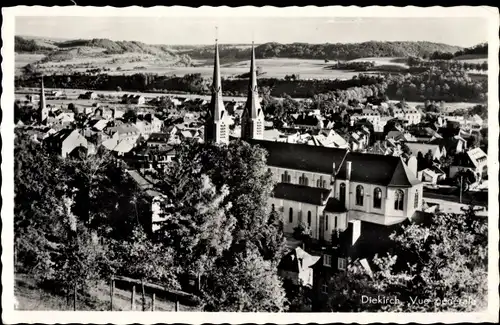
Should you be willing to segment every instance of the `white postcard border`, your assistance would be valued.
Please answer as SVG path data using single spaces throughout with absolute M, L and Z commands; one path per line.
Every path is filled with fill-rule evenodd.
M 498 321 L 499 300 L 498 293 L 498 167 L 498 73 L 499 69 L 498 58 L 499 38 L 498 40 L 499 13 L 497 8 L 481 6 L 477 7 L 460 6 L 456 7 L 381 7 L 377 6 L 363 7 L 349 6 L 316 7 L 312 6 L 279 8 L 266 6 L 261 8 L 248 6 L 235 8 L 203 6 L 199 8 L 179 7 L 160 7 L 144 8 L 135 6 L 125 8 L 103 7 L 63 7 L 19 6 L 2 9 L 3 20 L 2 31 L 2 88 L 1 106 L 3 110 L 3 121 L 1 129 L 2 141 L 2 237 L 2 283 L 3 287 L 2 300 L 2 319 L 4 323 L 67 323 L 71 322 L 104 324 L 109 323 L 121 324 L 134 323 L 151 324 L 160 322 L 177 323 L 307 323 L 354 322 L 363 324 L 372 322 L 417 323 L 441 323 Z M 488 160 L 489 186 L 489 305 L 487 311 L 479 313 L 286 313 L 281 314 L 261 313 L 140 312 L 50 312 L 18 311 L 14 310 L 13 247 L 13 203 L 14 195 L 13 172 L 13 148 L 14 120 L 12 106 L 14 95 L 14 41 L 15 27 L 14 21 L 16 16 L 127 16 L 131 17 L 156 16 L 222 17 L 412 17 L 481 17 L 488 21 L 489 65 L 488 79 L 489 85 L 488 101 L 489 115 L 489 137 Z

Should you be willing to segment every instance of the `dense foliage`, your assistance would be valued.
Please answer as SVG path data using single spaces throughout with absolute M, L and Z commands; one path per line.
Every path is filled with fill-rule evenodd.
M 53 50 L 53 48 L 39 43 L 32 39 L 27 39 L 19 36 L 15 36 L 14 49 L 15 52 L 20 53 L 44 53 L 49 52 Z
M 375 269 L 369 278 L 358 265 L 350 268 L 348 278 L 344 273 L 334 277 L 335 288 L 345 288 L 334 292 L 329 299 L 329 308 L 333 311 L 373 311 L 377 310 L 407 312 L 434 312 L 449 311 L 466 312 L 482 310 L 487 307 L 487 251 L 487 221 L 477 216 L 471 208 L 463 214 L 437 214 L 430 224 L 411 224 L 391 236 L 394 243 L 394 254 L 374 259 Z M 398 298 L 390 303 L 362 303 L 361 295 L 376 297 Z
M 151 200 L 108 154 L 100 152 L 94 156 L 63 159 L 48 152 L 33 136 L 33 132 L 17 131 L 15 143 L 15 233 L 16 271 L 30 274 L 42 285 L 59 294 L 86 293 L 98 282 L 108 280 L 111 275 L 122 275 L 153 282 L 172 289 L 181 289 L 186 275 L 196 275 L 203 280 L 200 289 L 201 304 L 206 310 L 249 311 L 283 311 L 287 307 L 282 284 L 277 275 L 277 264 L 283 255 L 285 242 L 279 218 L 267 209 L 266 202 L 273 184 L 265 167 L 265 151 L 243 143 L 224 147 L 187 143 L 178 148 L 177 160 L 165 171 L 158 171 L 160 178 L 159 189 L 167 195 L 162 203 L 164 219 L 159 224 L 160 230 L 151 236 Z M 252 290 L 240 286 L 242 282 L 248 283 Z
M 293 97 L 306 98 L 319 94 L 335 91 L 347 90 L 351 88 L 375 85 L 380 89 L 386 89 L 386 95 L 393 99 L 400 99 L 404 98 L 409 101 L 442 100 L 449 102 L 466 101 L 486 101 L 487 83 L 486 78 L 478 79 L 472 79 L 464 70 L 438 69 L 428 70 L 424 67 L 424 72 L 415 74 L 362 74 L 346 80 L 333 79 L 315 80 L 260 78 L 259 83 L 261 90 L 268 87 L 270 95 L 280 97 L 287 94 Z M 58 75 L 46 76 L 44 80 L 46 87 L 55 88 L 89 89 L 100 90 L 115 90 L 119 88 L 128 91 L 165 92 L 173 93 L 178 92 L 209 95 L 211 82 L 210 78 L 204 78 L 199 74 L 189 74 L 181 77 L 139 73 L 125 76 L 101 74 L 97 75 L 87 74 Z M 227 96 L 246 96 L 248 88 L 248 79 L 223 79 L 222 84 L 223 93 Z M 39 87 L 39 77 L 31 75 L 16 77 L 15 83 L 17 87 Z

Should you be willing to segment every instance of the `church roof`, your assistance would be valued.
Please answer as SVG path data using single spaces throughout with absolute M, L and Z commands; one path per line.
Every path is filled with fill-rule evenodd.
M 287 183 L 278 183 L 275 187 L 273 191 L 273 197 L 280 199 L 282 199 L 294 201 L 316 205 L 324 205 L 325 201 L 328 197 L 332 189 L 328 189 L 312 187 Z
M 346 179 L 346 162 L 350 161 L 352 163 L 351 168 L 351 181 L 384 186 L 405 187 L 410 187 L 420 183 L 409 169 L 399 157 L 387 155 L 369 154 L 365 153 L 349 152 L 346 157 L 344 163 L 341 167 L 337 175 L 337 178 L 342 179 Z
M 250 143 L 258 145 L 268 151 L 267 165 L 272 166 L 328 174 L 332 174 L 333 170 L 333 162 L 337 168 L 339 167 L 347 152 L 347 149 L 342 149 L 326 147 L 311 146 L 306 144 L 297 144 L 259 140 L 249 140 Z

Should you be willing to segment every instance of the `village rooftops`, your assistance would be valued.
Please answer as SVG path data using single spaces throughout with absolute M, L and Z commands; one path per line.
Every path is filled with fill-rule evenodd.
M 158 143 L 166 143 L 168 142 L 170 138 L 170 134 L 168 133 L 152 133 L 149 137 L 147 141 L 149 143 L 157 142 Z

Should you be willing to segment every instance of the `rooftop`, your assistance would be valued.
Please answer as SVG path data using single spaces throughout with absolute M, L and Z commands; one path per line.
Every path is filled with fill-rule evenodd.
M 330 189 L 325 189 L 293 184 L 285 183 L 278 183 L 275 187 L 273 191 L 273 197 L 281 199 L 289 200 L 294 201 L 316 205 L 324 205 L 325 201 L 328 197 L 331 191 Z

